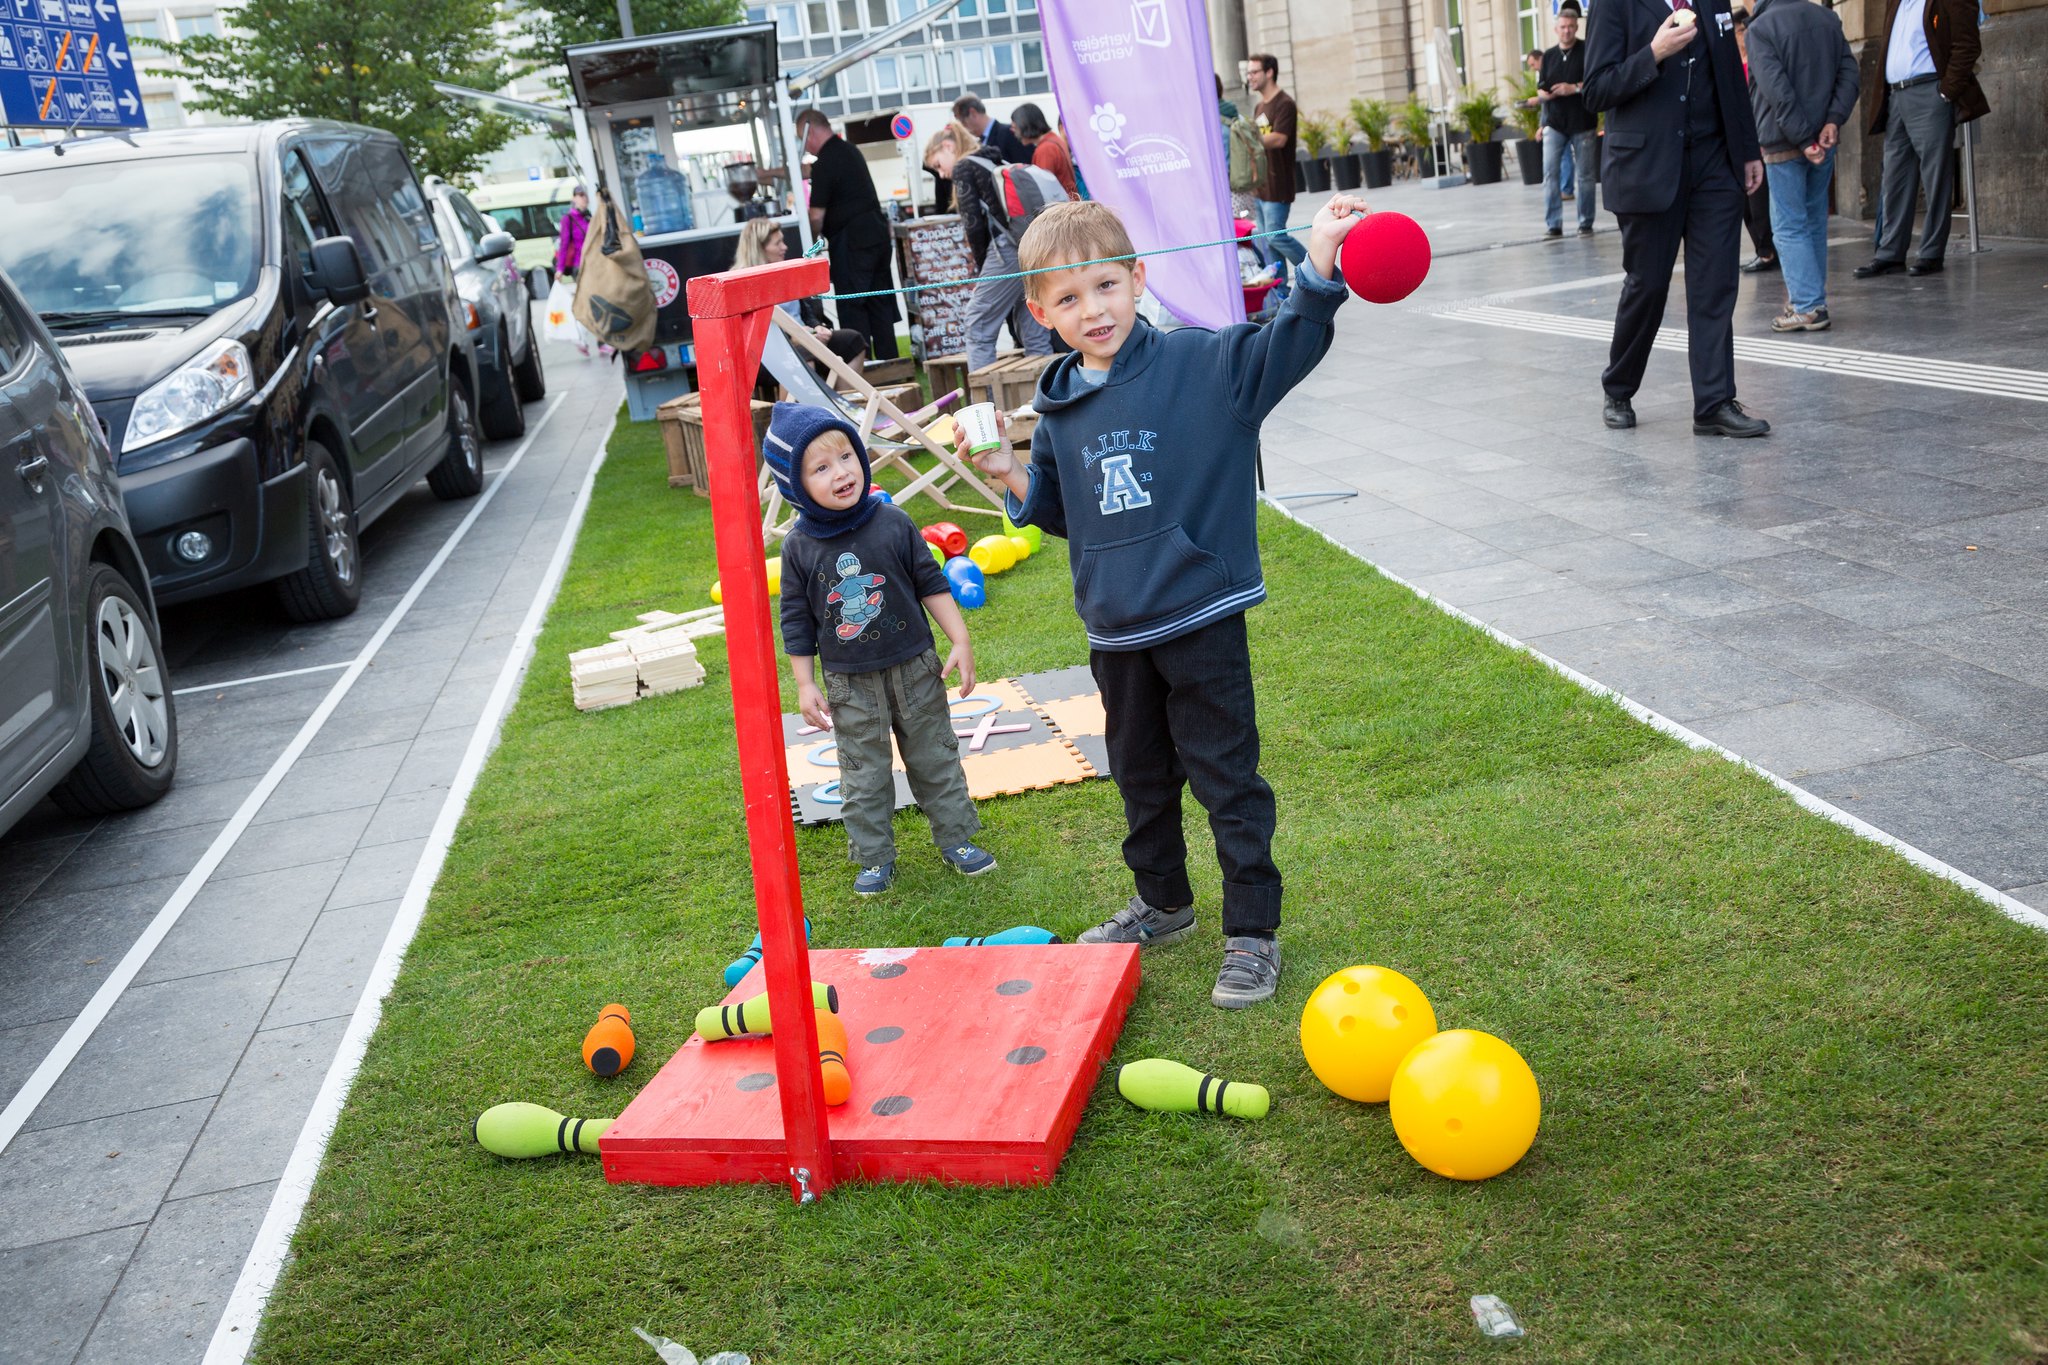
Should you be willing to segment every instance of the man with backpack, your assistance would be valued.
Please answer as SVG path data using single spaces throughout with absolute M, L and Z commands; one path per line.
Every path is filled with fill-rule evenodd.
M 1266 173 L 1266 153 L 1257 129 L 1241 115 L 1235 103 L 1224 98 L 1221 77 L 1217 75 L 1215 80 L 1233 216 L 1256 221 L 1255 190 Z
M 1032 219 L 1050 204 L 1069 202 L 1068 193 L 1051 172 L 1031 164 L 1005 164 L 994 161 L 969 131 L 955 122 L 940 129 L 927 144 L 925 165 L 952 183 L 954 204 L 980 275 L 966 313 L 969 369 L 977 369 L 994 361 L 1000 332 L 1007 319 L 1029 355 L 1052 355 L 1051 335 L 1024 309 L 1025 283 L 1017 274 L 1017 244 Z

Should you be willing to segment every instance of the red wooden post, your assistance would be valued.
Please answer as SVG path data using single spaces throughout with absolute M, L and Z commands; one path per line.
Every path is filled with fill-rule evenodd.
M 784 748 L 775 632 L 770 622 L 750 399 L 774 305 L 829 290 L 829 265 L 822 257 L 689 280 L 688 299 L 694 330 L 718 565 L 722 588 L 737 744 L 767 988 L 776 1029 L 772 1037 L 792 1196 L 805 1203 L 831 1186 L 833 1172 L 821 1076 Z

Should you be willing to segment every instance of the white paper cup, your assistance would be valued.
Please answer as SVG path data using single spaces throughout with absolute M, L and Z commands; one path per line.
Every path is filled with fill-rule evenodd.
M 975 455 L 999 449 L 1002 444 L 995 405 L 986 402 L 969 405 L 961 409 L 956 419 L 956 426 L 960 434 L 962 454 Z

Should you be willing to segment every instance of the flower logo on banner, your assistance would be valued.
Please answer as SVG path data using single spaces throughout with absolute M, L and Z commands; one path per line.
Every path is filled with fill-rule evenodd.
M 1089 124 L 1109 152 L 1120 154 L 1121 150 L 1117 143 L 1127 122 L 1126 116 L 1117 110 L 1115 104 L 1111 102 L 1094 106 Z

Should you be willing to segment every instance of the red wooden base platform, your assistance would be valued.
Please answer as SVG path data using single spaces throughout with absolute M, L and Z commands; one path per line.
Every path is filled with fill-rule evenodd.
M 837 986 L 849 1041 L 850 1101 L 826 1111 L 837 1179 L 896 1180 L 928 1179 L 973 1184 L 1036 1184 L 1050 1181 L 1075 1134 L 1083 1108 L 1118 1036 L 1139 983 L 1138 949 L 1124 944 L 810 950 L 810 978 Z M 772 1043 L 764 1038 L 710 1043 L 694 1035 L 645 1087 L 599 1141 L 604 1172 L 610 1181 L 686 1186 L 730 1182 L 787 1182 L 789 1165 L 777 1095 Z M 758 965 L 726 998 L 733 1002 L 764 990 Z

